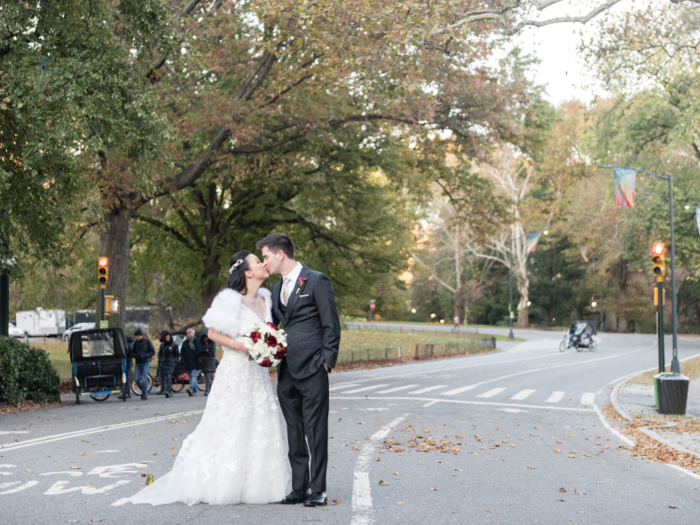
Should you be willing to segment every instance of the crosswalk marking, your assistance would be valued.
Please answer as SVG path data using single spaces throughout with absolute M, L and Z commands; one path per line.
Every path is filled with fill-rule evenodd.
M 595 402 L 595 393 L 584 393 L 582 396 L 580 405 L 581 404 L 586 405 L 593 405 Z
M 525 399 L 533 393 L 536 391 L 533 389 L 525 389 L 515 395 L 511 397 L 511 400 L 523 400 Z
M 490 398 L 506 390 L 506 388 L 494 388 L 484 393 L 477 396 L 477 397 L 482 398 Z
M 419 395 L 425 393 L 442 388 L 449 386 L 447 385 L 437 385 L 433 386 L 414 391 L 410 392 L 408 392 L 408 394 L 412 394 Z
M 562 391 L 555 391 L 547 398 L 545 402 L 550 403 L 557 403 L 562 400 L 566 392 Z
M 449 396 L 458 394 L 472 389 L 476 388 L 476 385 L 471 385 L 467 386 L 458 388 L 448 391 L 442 393 L 441 395 L 447 395 Z
M 384 390 L 377 392 L 377 394 L 386 394 L 395 392 L 412 388 L 419 386 L 414 384 L 412 385 L 407 385 Z
M 377 384 L 379 385 L 374 385 L 357 389 L 350 390 L 342 392 L 344 394 L 349 394 L 361 392 L 389 386 L 388 384 Z
M 360 383 L 346 383 L 339 385 L 329 388 L 329 391 L 334 391 L 352 387 L 360 385 Z

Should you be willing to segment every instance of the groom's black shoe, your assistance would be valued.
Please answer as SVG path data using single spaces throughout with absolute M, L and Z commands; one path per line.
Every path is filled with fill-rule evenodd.
M 304 502 L 304 506 L 309 507 L 318 507 L 327 505 L 327 495 L 323 492 L 313 492 Z
M 287 495 L 281 502 L 283 504 L 295 504 L 304 503 L 307 499 L 309 497 L 309 493 L 308 489 L 306 490 L 294 490 Z

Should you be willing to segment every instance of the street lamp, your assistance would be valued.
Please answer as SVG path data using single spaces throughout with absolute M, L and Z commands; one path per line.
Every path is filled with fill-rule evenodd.
M 411 311 L 412 314 L 414 314 L 418 311 L 414 308 L 412 308 Z
M 431 319 L 433 319 L 437 316 L 435 315 L 437 314 L 433 313 L 430 315 Z
M 524 235 L 516 237 L 515 238 L 511 236 L 510 241 L 510 254 L 509 262 L 510 260 L 509 275 L 509 332 L 508 339 L 514 339 L 513 330 L 513 323 L 514 313 L 512 308 L 513 298 L 513 274 L 512 270 L 513 266 L 513 241 L 518 239 L 527 237 L 529 235 L 525 234 Z M 548 230 L 544 230 L 534 233 L 537 234 L 541 234 L 548 235 Z
M 596 301 L 592 301 L 591 303 L 591 307 L 595 308 L 597 306 L 597 302 Z
M 609 168 L 611 169 L 618 168 L 631 170 L 649 175 L 659 179 L 668 181 L 669 187 L 669 206 L 670 228 L 671 264 L 672 310 L 672 322 L 673 334 L 672 338 L 673 348 L 673 357 L 671 365 L 671 372 L 676 373 L 680 373 L 680 364 L 678 359 L 677 338 L 677 308 L 676 287 L 675 264 L 675 249 L 674 226 L 673 203 L 673 191 L 672 174 L 668 173 L 667 176 L 661 175 L 645 170 L 623 166 L 611 165 L 599 165 L 598 168 Z

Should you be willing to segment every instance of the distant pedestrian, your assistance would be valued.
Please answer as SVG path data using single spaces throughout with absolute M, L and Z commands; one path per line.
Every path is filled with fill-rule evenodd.
M 201 344 L 198 338 L 196 338 L 194 329 L 190 328 L 187 331 L 187 337 L 183 342 L 180 349 L 181 358 L 182 362 L 188 373 L 190 380 L 190 386 L 187 391 L 188 395 L 192 396 L 198 392 L 197 381 L 197 377 L 199 370 L 199 356 L 201 352 Z
M 135 380 L 141 391 L 141 400 L 147 400 L 148 392 L 148 375 L 150 366 L 150 362 L 155 355 L 155 349 L 153 344 L 150 339 L 144 338 L 142 330 L 139 327 L 134 334 L 134 344 L 132 353 L 135 360 Z
M 161 376 L 161 380 L 162 390 L 166 398 L 172 397 L 172 374 L 179 359 L 179 350 L 170 333 L 164 330 L 163 339 L 158 353 L 159 365 Z
M 126 346 L 125 350 L 126 354 L 126 369 L 125 374 L 126 386 L 125 393 L 118 398 L 120 399 L 130 399 L 131 384 L 131 380 L 133 363 L 133 354 L 132 356 L 134 340 L 130 334 L 126 334 L 125 338 L 126 340 Z
M 216 356 L 216 343 L 210 340 L 207 334 L 201 336 L 201 353 L 199 357 L 199 366 L 204 375 L 206 383 L 204 395 L 208 396 L 210 392 L 212 384 L 212 378 L 213 374 L 216 370 L 217 365 Z

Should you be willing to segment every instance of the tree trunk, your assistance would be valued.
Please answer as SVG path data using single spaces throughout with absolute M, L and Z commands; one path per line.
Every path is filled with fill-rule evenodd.
M 219 282 L 218 280 L 221 274 L 222 267 L 217 256 L 211 256 L 204 261 L 204 269 L 202 273 L 202 277 L 204 281 L 204 286 L 200 295 L 202 307 L 201 315 L 203 315 L 211 305 L 220 288 Z
M 529 282 L 526 278 L 523 282 L 519 278 L 517 281 L 517 287 L 520 294 L 520 299 L 517 307 L 518 311 L 516 328 L 527 328 L 529 325 L 529 309 L 527 303 L 529 299 Z
M 131 213 L 121 209 L 116 209 L 105 212 L 100 233 L 100 256 L 109 257 L 108 280 L 105 293 L 119 300 L 120 310 L 119 314 L 107 316 L 110 327 L 118 327 L 124 329 L 126 322 L 127 291 L 130 254 Z M 97 315 L 99 319 L 99 310 L 100 306 L 98 289 Z

